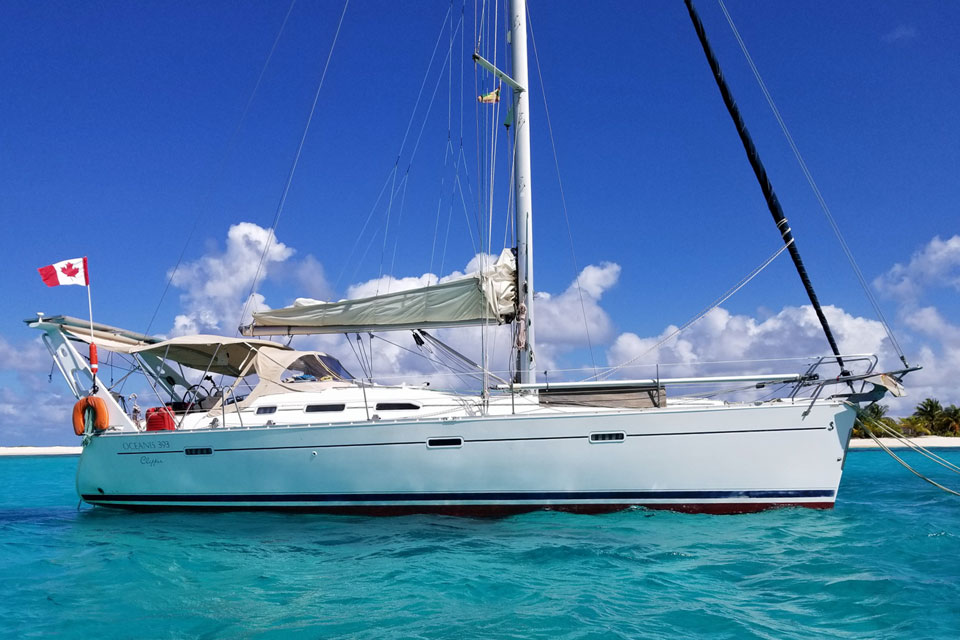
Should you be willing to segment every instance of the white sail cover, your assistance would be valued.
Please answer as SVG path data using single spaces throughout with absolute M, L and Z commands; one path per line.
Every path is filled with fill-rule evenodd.
M 301 298 L 296 300 L 293 306 L 254 314 L 254 323 L 242 330 L 247 335 L 338 333 L 445 327 L 481 324 L 485 322 L 502 323 L 510 321 L 515 314 L 516 298 L 516 261 L 510 249 L 505 249 L 493 265 L 481 272 L 435 285 L 358 299 L 327 302 Z

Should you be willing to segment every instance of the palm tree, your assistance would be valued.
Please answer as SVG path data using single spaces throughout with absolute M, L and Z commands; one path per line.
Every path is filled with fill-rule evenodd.
M 888 406 L 874 403 L 867 406 L 862 412 L 865 415 L 870 418 L 878 421 L 885 417 L 888 411 Z
M 930 430 L 926 427 L 914 416 L 909 416 L 899 420 L 898 425 L 898 429 L 907 436 L 924 436 L 931 435 Z
M 918 405 L 913 415 L 918 423 L 928 430 L 934 433 L 938 432 L 937 426 L 943 412 L 942 404 L 937 400 L 932 398 L 927 398 Z
M 955 405 L 952 405 L 942 410 L 937 424 L 939 432 L 945 435 L 955 436 L 960 435 L 960 408 Z
M 864 429 L 869 429 L 871 433 L 879 437 L 886 435 L 883 431 L 872 424 L 875 422 L 881 422 L 895 430 L 899 430 L 895 422 L 891 419 L 885 417 L 888 410 L 887 406 L 874 403 L 862 409 L 855 422 L 853 433 L 853 437 L 862 438 L 869 437 Z

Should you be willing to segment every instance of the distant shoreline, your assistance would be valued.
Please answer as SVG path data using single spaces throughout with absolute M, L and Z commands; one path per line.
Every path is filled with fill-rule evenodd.
M 960 448 L 960 437 L 928 436 L 908 438 L 910 441 L 926 448 Z M 880 449 L 877 443 L 869 438 L 864 439 L 851 439 L 850 444 L 850 449 Z M 886 446 L 892 448 L 908 448 L 908 445 L 903 444 L 897 438 L 880 438 L 880 441 Z
M 0 447 L 0 457 L 7 456 L 79 456 L 83 447 L 77 446 L 50 446 L 46 447 L 36 446 L 16 446 L 14 447 Z
M 0 457 L 11 456 L 79 456 L 83 448 L 79 446 L 52 446 L 48 447 L 34 446 L 17 446 L 13 447 L 0 447 Z M 925 436 L 909 439 L 926 448 L 960 448 L 960 437 Z M 881 448 L 871 439 L 853 439 L 850 443 L 850 450 L 877 449 Z M 908 447 L 894 438 L 880 438 L 881 442 L 888 447 L 901 449 Z

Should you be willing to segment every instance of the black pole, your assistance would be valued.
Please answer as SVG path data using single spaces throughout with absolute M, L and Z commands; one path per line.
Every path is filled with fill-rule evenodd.
M 787 220 L 760 159 L 757 151 L 733 97 L 724 79 L 719 64 L 709 44 L 703 25 L 696 12 L 691 0 L 684 0 L 698 37 L 710 66 L 724 102 L 735 125 L 751 166 L 758 181 L 769 209 L 792 258 L 803 285 L 820 322 L 826 337 L 841 369 L 842 375 L 847 373 L 837 345 L 801 258 Z

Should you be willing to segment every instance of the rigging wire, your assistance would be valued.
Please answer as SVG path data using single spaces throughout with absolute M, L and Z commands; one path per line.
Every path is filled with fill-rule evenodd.
M 434 357 L 427 356 L 422 352 L 415 351 L 385 338 L 380 335 L 374 335 L 373 337 L 410 354 L 423 358 L 435 366 L 446 368 L 462 382 L 467 383 L 462 376 L 468 376 L 476 379 L 479 374 L 479 372 L 466 369 L 463 363 L 453 359 L 447 355 L 441 356 L 441 352 L 436 351 L 431 348 L 428 350 Z M 436 371 L 437 375 L 443 376 L 450 375 L 443 373 L 437 369 Z
M 873 426 L 889 436 L 894 438 L 932 461 L 955 473 L 960 474 L 960 467 L 943 458 L 932 451 L 914 442 L 908 438 L 897 432 L 879 420 L 860 411 L 858 414 L 862 421 Z
M 472 200 L 471 181 L 468 165 L 465 161 L 464 144 L 464 65 L 466 58 L 466 52 L 465 29 L 461 33 L 461 53 L 459 94 L 460 106 L 458 114 L 459 128 L 459 145 L 456 159 L 454 163 L 453 182 L 447 214 L 443 243 L 438 274 L 443 274 L 452 223 L 452 214 L 455 196 L 459 194 L 471 241 L 476 252 L 471 223 L 465 195 L 463 191 L 463 183 L 460 178 L 461 165 L 467 180 L 467 187 Z M 461 9 L 461 22 L 465 14 L 465 0 L 464 0 Z M 476 2 L 474 8 L 475 17 L 474 26 L 476 37 Z M 433 255 L 431 255 L 431 265 L 430 272 L 433 272 Z
M 452 131 L 452 114 L 453 100 L 452 96 L 453 76 L 453 56 L 449 55 L 448 60 L 447 78 L 448 82 L 447 111 L 447 140 L 444 149 L 443 167 L 441 175 L 435 224 L 429 266 L 427 273 L 432 275 L 440 228 L 441 213 L 445 190 L 445 185 L 450 158 L 453 156 Z M 453 35 L 451 25 L 449 47 L 452 52 L 455 39 Z M 463 75 L 463 46 L 461 46 L 461 62 L 459 66 L 461 79 Z M 461 24 L 465 14 L 465 0 L 461 8 Z M 461 42 L 465 38 L 461 32 Z M 437 283 L 439 283 L 439 275 L 437 275 Z M 460 96 L 462 105 L 462 90 Z M 451 7 L 454 1 L 451 0 Z M 428 285 L 430 284 L 428 276 Z
M 527 7 L 527 16 L 538 76 L 540 83 L 540 90 L 543 100 L 547 125 L 550 137 L 563 212 L 570 245 L 572 259 L 574 266 L 576 287 L 578 293 L 591 360 L 595 375 L 597 371 L 594 354 L 580 281 L 580 272 L 575 252 L 572 232 L 561 176 L 558 155 L 547 100 L 545 85 L 543 79 L 529 7 Z
M 226 163 L 226 158 L 236 143 L 251 106 L 258 92 L 263 78 L 278 45 L 295 4 L 297 0 L 292 0 L 275 38 L 272 46 L 262 67 L 236 127 L 226 147 L 227 151 L 223 154 L 217 174 L 222 177 Z M 156 306 L 146 328 L 142 333 L 148 334 L 158 314 L 164 299 L 183 260 L 185 253 L 196 230 L 201 216 L 198 212 L 184 242 L 174 268 L 171 270 Z M 204 202 L 209 199 L 209 193 L 203 198 Z M 219 178 L 213 182 L 219 182 Z
M 394 167 L 393 180 L 390 190 L 390 197 L 387 208 L 384 235 L 379 268 L 377 289 L 375 293 L 379 294 L 379 280 L 383 275 L 383 264 L 389 232 L 393 201 L 396 194 L 396 179 L 401 158 L 422 98 L 424 89 L 438 51 L 442 37 L 452 10 L 452 4 L 444 16 L 429 62 L 420 86 L 414 106 L 400 145 Z
M 399 229 L 403 215 L 406 195 L 410 172 L 430 116 L 443 75 L 442 70 L 437 79 L 416 140 L 413 147 L 402 182 L 402 189 L 401 202 L 396 225 Z M 462 17 L 453 32 L 446 55 L 440 66 L 452 62 L 452 48 L 453 40 L 460 31 L 462 24 Z M 389 273 L 394 274 L 395 259 L 400 238 L 397 233 L 394 243 Z M 389 281 L 386 288 L 389 293 Z M 450 21 L 452 26 L 452 16 Z
M 239 319 L 237 333 L 239 333 L 239 326 L 246 316 L 247 310 L 254 295 L 262 272 L 267 255 L 274 240 L 276 231 L 302 152 L 310 126 L 314 116 L 322 88 L 332 57 L 350 0 L 345 0 L 344 6 L 323 69 L 308 117 L 285 185 L 275 214 L 273 223 L 269 231 L 248 296 L 245 302 Z
M 465 32 L 461 32 L 461 52 L 459 96 L 460 103 L 458 114 L 458 148 L 457 157 L 454 164 L 454 176 L 448 209 L 446 225 L 440 263 L 439 273 L 443 273 L 450 232 L 455 195 L 459 194 L 465 217 L 469 223 L 469 214 L 467 210 L 466 199 L 463 192 L 463 183 L 460 178 L 460 169 L 462 165 L 468 190 L 470 190 L 472 184 L 468 165 L 465 161 L 464 142 L 464 100 L 465 90 L 464 71 L 467 52 L 465 36 Z M 465 15 L 465 0 L 464 0 L 461 13 Z
M 352 342 L 351 342 L 349 334 L 343 334 L 343 335 L 347 343 L 354 355 L 361 369 L 361 373 L 362 373 L 366 376 L 365 366 Z
M 906 444 L 915 451 L 954 472 L 960 473 L 960 469 L 921 446 L 898 434 L 881 423 L 858 411 L 858 415 L 863 422 L 879 426 L 887 432 L 892 433 L 897 440 Z M 921 479 L 949 494 L 960 496 L 960 492 L 951 489 L 935 481 L 919 472 L 898 456 L 867 427 L 862 430 L 883 450 L 909 471 Z M 931 454 L 943 462 L 939 462 L 927 454 Z
M 367 216 L 360 230 L 342 267 L 333 289 L 338 289 L 345 273 L 347 265 L 349 264 L 371 220 L 379 205 L 381 199 L 391 181 L 394 172 L 397 168 L 394 166 L 388 172 L 385 180 L 370 211 Z M 360 263 L 363 263 L 361 258 L 350 279 L 356 278 L 356 273 Z M 364 257 L 369 249 L 369 243 L 368 248 L 364 253 Z
M 584 380 L 604 380 L 614 373 L 638 361 L 648 354 L 658 349 L 673 338 L 697 322 L 744 287 L 787 249 L 792 244 L 792 240 L 780 248 L 732 288 L 688 321 L 642 353 L 618 365 L 609 368 Z
M 910 367 L 904 353 L 894 335 L 875 297 L 872 293 L 838 225 L 787 126 L 755 64 L 723 0 L 717 0 L 747 62 L 797 161 L 822 210 L 839 242 L 862 288 L 880 321 L 891 343 L 904 366 Z

